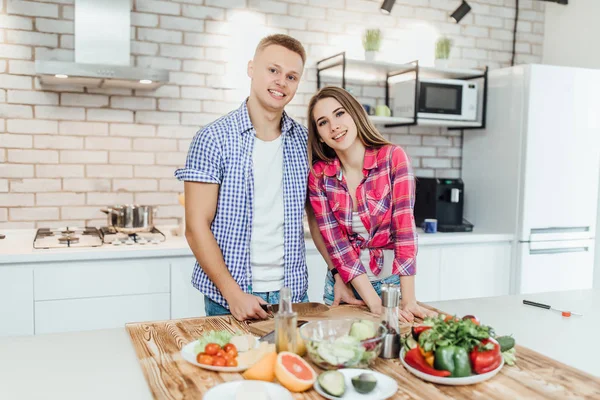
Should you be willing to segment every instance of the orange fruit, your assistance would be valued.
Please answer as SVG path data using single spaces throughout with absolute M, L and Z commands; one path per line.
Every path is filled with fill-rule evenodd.
M 275 367 L 275 375 L 280 384 L 292 392 L 302 392 L 312 387 L 317 377 L 316 373 L 310 365 L 301 357 L 296 354 L 289 352 L 280 352 L 277 356 Z
M 270 382 L 274 380 L 275 374 L 275 364 L 277 357 L 277 352 L 270 352 L 265 355 L 256 363 L 242 374 L 243 377 L 248 380 L 257 380 L 266 381 Z

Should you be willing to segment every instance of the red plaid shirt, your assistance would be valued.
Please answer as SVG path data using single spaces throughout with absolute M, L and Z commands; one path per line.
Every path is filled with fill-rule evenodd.
M 370 235 L 366 240 L 352 230 L 352 200 L 342 173 L 339 158 L 331 162 L 317 161 L 314 166 L 314 172 L 310 173 L 308 182 L 309 198 L 329 254 L 343 281 L 347 283 L 357 276 L 366 272 L 360 260 L 360 249 L 369 249 L 370 257 L 370 268 L 376 276 L 380 273 L 383 263 L 383 249 L 394 249 L 393 275 L 412 275 L 416 273 L 417 236 L 413 213 L 415 193 L 415 181 L 408 157 L 401 147 L 393 145 L 386 145 L 378 149 L 366 148 L 363 167 L 364 178 L 357 188 L 358 213 L 363 224 Z

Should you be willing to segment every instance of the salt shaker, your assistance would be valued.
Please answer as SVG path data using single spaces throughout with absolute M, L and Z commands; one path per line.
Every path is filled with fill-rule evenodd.
M 383 347 L 380 357 L 385 358 L 399 358 L 400 346 L 400 333 L 398 309 L 400 298 L 400 290 L 399 286 L 391 284 L 383 284 L 381 288 L 381 297 L 384 310 L 381 321 L 386 327 L 388 331 L 383 340 Z

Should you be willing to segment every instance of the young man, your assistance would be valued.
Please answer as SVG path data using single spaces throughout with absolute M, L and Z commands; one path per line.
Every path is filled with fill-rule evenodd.
M 258 44 L 253 60 L 249 61 L 247 71 L 251 81 L 251 94 L 238 109 L 210 124 L 198 132 L 191 144 L 185 167 L 176 171 L 174 176 L 185 182 L 186 238 L 197 260 L 192 279 L 193 285 L 205 295 L 205 308 L 207 315 L 231 314 L 238 320 L 266 318 L 267 314 L 259 305 L 278 302 L 280 289 L 286 286 L 292 288 L 292 302 L 309 301 L 306 293 L 308 285 L 302 218 L 306 197 L 308 169 L 307 158 L 307 130 L 284 113 L 284 108 L 295 95 L 305 62 L 305 50 L 299 41 L 286 35 L 277 34 L 266 37 Z

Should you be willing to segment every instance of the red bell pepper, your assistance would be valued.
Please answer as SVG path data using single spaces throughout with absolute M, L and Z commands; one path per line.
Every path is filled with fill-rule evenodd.
M 493 347 L 488 350 L 484 349 L 480 350 L 479 346 L 475 346 L 470 355 L 471 362 L 473 370 L 476 374 L 483 374 L 492 371 L 500 366 L 502 359 L 499 342 L 492 338 L 481 340 L 481 347 Z
M 425 359 L 421 353 L 419 348 L 417 347 L 406 353 L 405 358 L 406 363 L 412 367 L 424 373 L 440 377 L 447 377 L 451 375 L 451 372 L 446 370 L 437 370 L 432 367 L 427 363 Z

